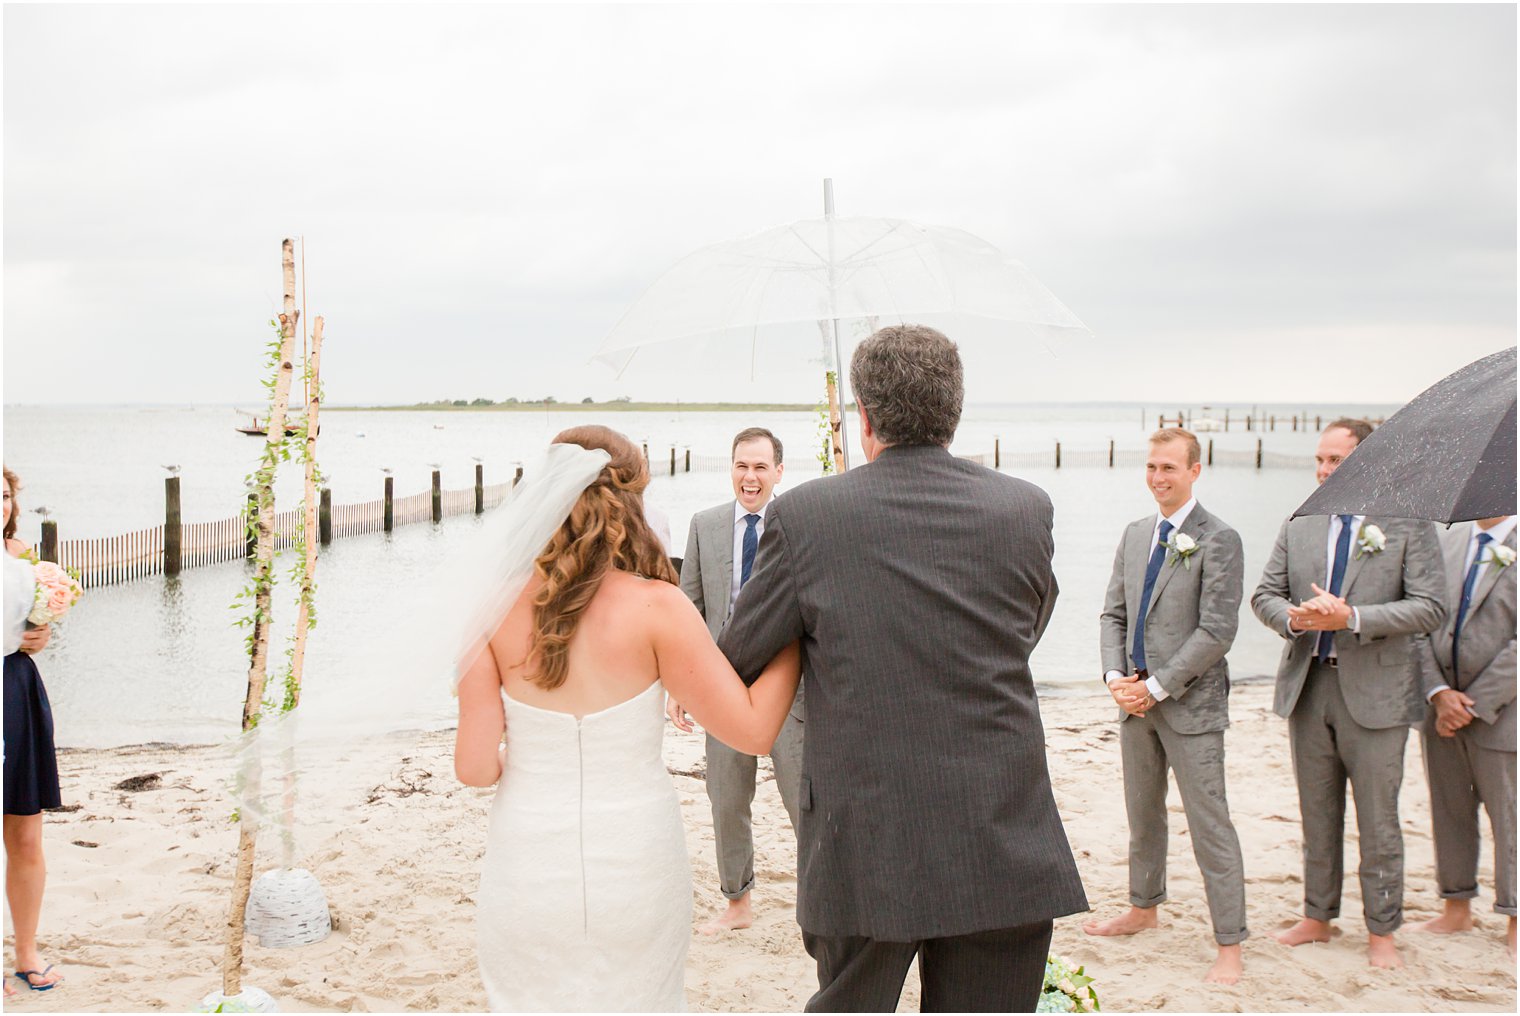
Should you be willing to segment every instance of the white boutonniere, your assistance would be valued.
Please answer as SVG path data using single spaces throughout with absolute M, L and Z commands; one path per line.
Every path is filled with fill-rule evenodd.
M 1377 525 L 1364 525 L 1357 539 L 1358 550 L 1356 555 L 1357 559 L 1364 555 L 1372 555 L 1382 552 L 1386 545 L 1386 536 Z
M 1190 536 L 1179 532 L 1171 535 L 1165 545 L 1169 552 L 1169 564 L 1174 565 L 1180 561 L 1186 568 L 1190 567 L 1188 560 L 1199 548 L 1197 541 Z
M 1507 546 L 1500 544 L 1496 544 L 1490 547 L 1490 560 L 1500 568 L 1508 567 L 1516 562 L 1516 551 Z

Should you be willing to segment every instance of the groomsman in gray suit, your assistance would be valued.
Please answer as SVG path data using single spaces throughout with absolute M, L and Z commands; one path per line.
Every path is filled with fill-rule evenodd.
M 681 568 L 681 587 L 702 614 L 715 640 L 728 620 L 744 584 L 749 580 L 772 495 L 784 472 L 782 444 L 768 429 L 756 427 L 741 431 L 733 440 L 731 474 L 735 498 L 694 515 Z M 755 882 L 751 811 L 757 778 L 757 758 L 734 750 L 708 734 L 706 740 L 706 785 L 713 815 L 720 889 L 728 902 L 724 912 L 698 929 L 706 934 L 746 928 L 753 924 L 752 890 Z M 804 712 L 802 687 L 771 751 L 777 785 L 794 830 L 798 823 L 797 802 L 801 768 Z M 678 728 L 690 732 L 693 728 L 680 704 L 672 699 L 667 704 L 667 713 Z
M 1243 550 L 1238 533 L 1199 504 L 1192 492 L 1201 470 L 1199 442 L 1190 431 L 1167 427 L 1151 436 L 1145 476 L 1159 510 L 1131 524 L 1120 541 L 1100 623 L 1104 679 L 1120 708 L 1120 741 L 1130 839 L 1130 909 L 1120 917 L 1085 924 L 1086 933 L 1101 936 L 1129 935 L 1157 926 L 1157 906 L 1166 899 L 1167 823 L 1167 769 L 1173 770 L 1188 821 L 1194 853 L 1203 879 L 1219 953 L 1205 980 L 1233 984 L 1242 974 L 1241 943 L 1247 936 L 1242 852 L 1227 804 L 1224 759 L 1224 732 L 1228 725 L 1229 674 L 1225 657 L 1235 638 L 1243 589 Z
M 1494 839 L 1496 912 L 1508 916 L 1507 947 L 1512 961 L 1516 951 L 1516 518 L 1506 516 L 1453 526 L 1441 535 L 1449 601 L 1455 607 L 1448 622 L 1420 643 L 1420 663 L 1425 695 L 1430 703 L 1421 730 L 1431 801 L 1438 889 L 1445 902 L 1443 914 L 1421 926 L 1424 931 L 1447 933 L 1472 930 L 1471 899 L 1476 896 L 1479 847 L 1478 805 L 1487 809 Z
M 1284 523 L 1251 604 L 1259 620 L 1287 640 L 1277 675 L 1274 709 L 1287 720 L 1303 825 L 1305 906 L 1302 920 L 1274 937 L 1289 946 L 1330 940 L 1332 920 L 1339 916 L 1343 873 L 1345 791 L 1348 778 L 1355 798 L 1360 847 L 1360 883 L 1373 967 L 1402 967 L 1393 936 L 1403 920 L 1404 850 L 1397 806 L 1409 726 L 1424 717 L 1414 637 L 1433 631 L 1446 616 L 1444 568 L 1433 524 L 1421 521 L 1340 515 L 1295 517 Z M 1367 421 L 1344 419 L 1328 425 L 1316 451 L 1317 479 L 1322 483 L 1372 430 Z
M 799 486 L 772 505 L 754 573 L 718 643 L 742 678 L 752 682 L 778 651 L 799 641 L 807 675 L 808 723 L 800 797 L 798 920 L 820 981 L 807 1010 L 894 1012 L 907 971 L 917 959 L 924 1011 L 1033 1011 L 1040 995 L 1054 919 L 1088 907 L 1054 800 L 1029 656 L 1046 628 L 1055 600 L 1051 500 L 1034 485 L 957 458 L 948 451 L 963 408 L 963 368 L 954 343 L 930 327 L 903 325 L 881 329 L 857 346 L 851 365 L 865 465 Z

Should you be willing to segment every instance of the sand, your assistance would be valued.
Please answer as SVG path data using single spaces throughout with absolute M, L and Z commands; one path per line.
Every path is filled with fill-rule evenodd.
M 1267 686 L 1237 687 L 1228 739 L 1230 794 L 1245 851 L 1251 938 L 1244 946 L 1246 977 L 1229 989 L 1202 984 L 1214 951 L 1201 889 L 1175 787 L 1171 795 L 1170 891 L 1159 929 L 1126 939 L 1093 940 L 1082 933 L 1083 914 L 1057 922 L 1054 949 L 1087 966 L 1106 1010 L 1237 1011 L 1516 1011 L 1516 972 L 1503 946 L 1505 919 L 1492 913 L 1492 855 L 1486 843 L 1474 933 L 1436 937 L 1411 927 L 1437 913 L 1428 800 L 1417 737 L 1411 735 L 1402 803 L 1407 852 L 1406 929 L 1398 935 L 1408 967 L 1392 973 L 1367 968 L 1356 878 L 1348 877 L 1340 931 L 1331 943 L 1288 950 L 1268 937 L 1296 917 L 1300 901 L 1299 825 L 1284 723 L 1271 714 Z M 66 973 L 65 984 L 48 993 L 23 992 L 5 1006 L 15 1011 L 186 1010 L 219 985 L 222 940 L 236 834 L 222 787 L 220 754 L 205 747 L 146 746 L 60 754 L 66 811 L 46 815 L 45 836 L 50 875 L 40 937 L 45 955 Z M 413 734 L 370 743 L 352 764 L 378 773 L 372 789 L 352 799 L 349 823 L 323 835 L 304 861 L 325 887 L 337 927 L 322 943 L 291 950 L 248 945 L 245 981 L 273 993 L 285 1011 L 481 1010 L 484 1001 L 472 954 L 473 895 L 483 848 L 489 792 L 460 787 L 452 777 L 449 734 Z M 757 925 L 713 938 L 694 933 L 687 971 L 687 1001 L 691 1010 L 799 1011 L 817 983 L 794 920 L 795 846 L 773 780 L 767 779 L 755 797 Z M 1126 832 L 1116 730 L 1111 703 L 1101 696 L 1043 701 L 1054 790 L 1096 914 L 1113 915 L 1126 905 Z M 719 909 L 709 809 L 701 776 L 702 738 L 669 730 L 665 753 L 682 802 L 695 882 L 695 923 Z M 158 773 L 150 790 L 113 790 L 121 780 Z M 917 990 L 912 973 L 900 1008 L 917 1010 Z M 1355 825 L 1348 813 L 1348 869 L 1355 870 Z

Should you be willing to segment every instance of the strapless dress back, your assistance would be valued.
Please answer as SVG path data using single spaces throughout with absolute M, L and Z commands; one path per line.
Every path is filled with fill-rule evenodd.
M 581 718 L 528 705 L 504 695 L 506 718 L 506 765 L 493 803 L 477 908 L 477 944 L 480 969 L 490 1007 L 496 1011 L 684 1011 L 684 966 L 691 932 L 692 900 L 691 875 L 678 799 L 662 757 L 664 718 L 662 686 L 657 682 L 630 700 Z

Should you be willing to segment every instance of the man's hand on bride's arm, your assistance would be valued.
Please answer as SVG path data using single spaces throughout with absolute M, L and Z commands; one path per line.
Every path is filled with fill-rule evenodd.
M 686 711 L 673 696 L 667 696 L 667 715 L 676 728 L 687 733 L 693 732 L 694 727 Z

